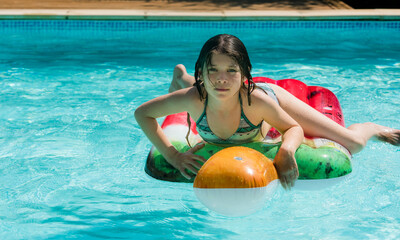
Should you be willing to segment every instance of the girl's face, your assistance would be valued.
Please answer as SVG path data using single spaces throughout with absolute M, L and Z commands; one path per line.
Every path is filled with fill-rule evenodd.
M 214 53 L 211 57 L 211 65 L 203 67 L 203 71 L 204 85 L 207 93 L 217 98 L 224 98 L 235 95 L 240 89 L 243 80 L 240 68 L 236 61 L 230 57 L 224 54 Z

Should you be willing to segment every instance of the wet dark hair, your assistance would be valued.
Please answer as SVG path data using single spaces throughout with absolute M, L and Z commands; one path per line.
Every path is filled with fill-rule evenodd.
M 226 34 L 221 34 L 213 37 L 208 40 L 204 45 L 201 50 L 197 61 L 195 65 L 195 85 L 200 95 L 200 99 L 202 100 L 206 97 L 206 93 L 204 87 L 204 82 L 200 78 L 202 73 L 200 73 L 204 66 L 210 66 L 212 54 L 218 53 L 219 54 L 224 54 L 232 58 L 238 63 L 242 76 L 249 80 L 247 85 L 243 82 L 243 86 L 247 91 L 248 100 L 248 104 L 251 105 L 250 95 L 256 87 L 255 82 L 254 84 L 250 71 L 251 73 L 252 66 L 246 48 L 243 43 L 240 39 L 232 35 Z

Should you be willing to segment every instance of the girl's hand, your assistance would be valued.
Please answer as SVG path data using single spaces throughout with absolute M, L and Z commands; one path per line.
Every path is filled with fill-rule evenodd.
M 278 152 L 274 160 L 274 164 L 277 170 L 280 181 L 284 189 L 289 190 L 290 190 L 290 188 L 294 186 L 294 182 L 295 182 L 299 175 L 298 168 L 294 155 L 294 153 L 291 153 L 281 148 Z
M 193 177 L 185 170 L 188 170 L 194 174 L 196 175 L 198 171 L 201 167 L 207 160 L 202 157 L 203 156 L 196 155 L 193 153 L 204 147 L 205 145 L 204 143 L 200 143 L 195 146 L 187 151 L 188 152 L 182 153 L 178 152 L 173 158 L 167 160 L 172 166 L 179 170 L 182 175 L 189 180 Z

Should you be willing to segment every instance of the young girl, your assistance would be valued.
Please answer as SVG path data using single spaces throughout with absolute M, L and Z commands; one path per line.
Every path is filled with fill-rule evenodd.
M 164 134 L 156 119 L 168 115 L 181 112 L 188 112 L 192 118 L 196 121 L 199 134 L 204 140 L 212 144 L 233 145 L 254 141 L 262 141 L 271 126 L 277 129 L 282 135 L 282 145 L 274 160 L 275 165 L 282 185 L 285 189 L 290 189 L 299 175 L 294 155 L 296 150 L 302 142 L 304 134 L 317 137 L 328 138 L 341 144 L 353 154 L 359 152 L 370 138 L 375 137 L 382 141 L 400 146 L 400 130 L 390 128 L 372 123 L 355 124 L 345 128 L 336 123 L 277 85 L 261 84 L 258 88 L 253 81 L 250 72 L 252 68 L 247 51 L 244 45 L 239 39 L 232 35 L 222 34 L 213 37 L 206 42 L 201 51 L 195 66 L 195 77 L 188 75 L 183 65 L 177 65 L 174 70 L 174 76 L 169 90 L 170 94 L 158 97 L 143 104 L 135 111 L 135 118 L 148 138 L 170 164 L 179 170 L 184 177 L 191 179 L 187 170 L 196 174 L 201 165 L 197 161 L 205 163 L 205 159 L 193 153 L 205 145 L 199 144 L 184 153 L 178 152 Z M 249 134 L 238 134 L 244 131 Z

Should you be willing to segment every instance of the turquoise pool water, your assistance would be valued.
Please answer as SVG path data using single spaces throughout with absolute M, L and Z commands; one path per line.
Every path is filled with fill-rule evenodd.
M 191 74 L 201 46 L 210 37 L 219 33 L 230 33 L 239 36 L 247 46 L 254 67 L 253 76 L 265 76 L 276 79 L 296 78 L 310 85 L 320 85 L 331 89 L 340 99 L 347 124 L 370 121 L 400 129 L 400 22 L 182 22 L 0 21 L 0 239 L 7 239 L 291 239 L 398 239 L 400 235 L 400 148 L 371 141 L 364 151 L 353 157 L 353 172 L 348 179 L 330 188 L 319 191 L 307 192 L 294 189 L 288 193 L 279 188 L 271 201 L 257 214 L 241 218 L 227 218 L 211 212 L 198 202 L 190 184 L 169 183 L 151 179 L 142 171 L 151 145 L 139 128 L 133 116 L 134 110 L 143 102 L 167 92 L 173 68 L 178 63 L 184 63 Z

